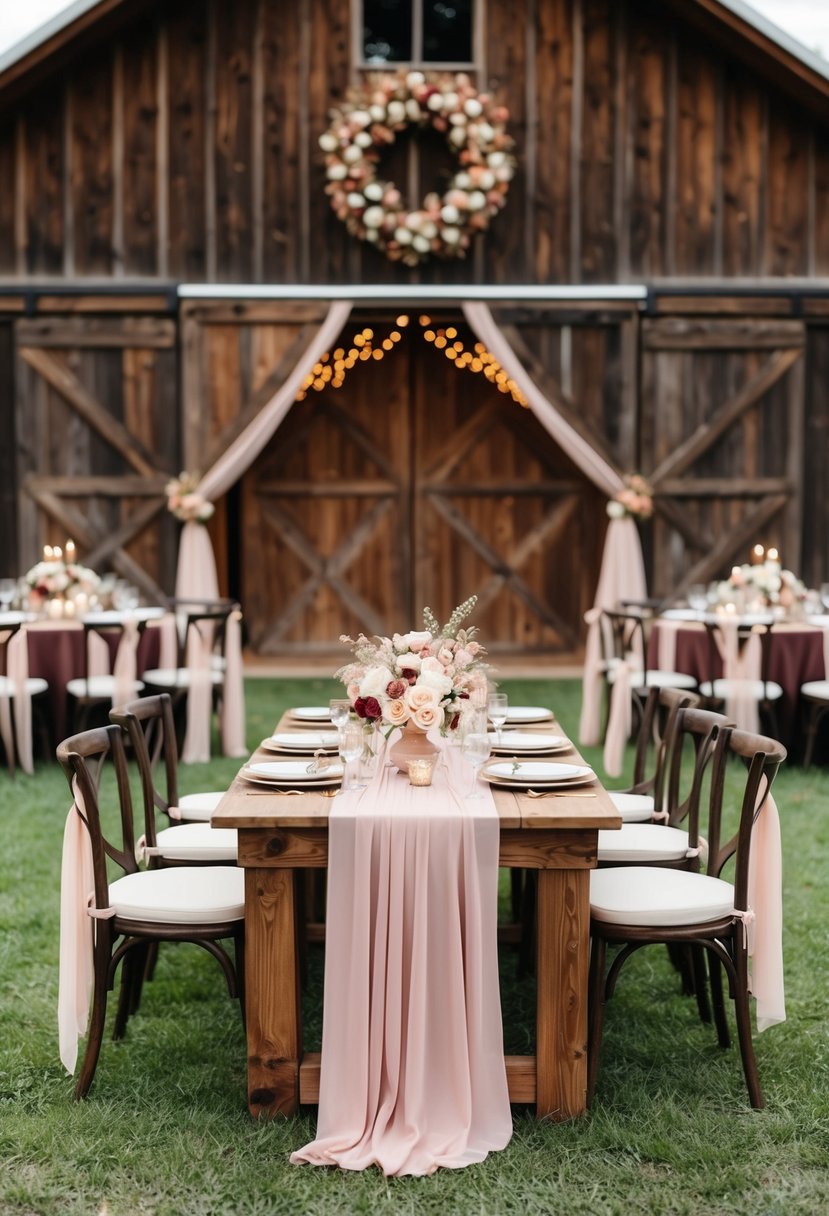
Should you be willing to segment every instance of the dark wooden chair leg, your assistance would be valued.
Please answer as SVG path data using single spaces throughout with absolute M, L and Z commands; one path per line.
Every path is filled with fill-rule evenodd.
M 95 973 L 94 982 L 92 1010 L 87 1036 L 87 1041 L 80 1074 L 75 1087 L 75 1098 L 79 1100 L 86 1096 L 94 1078 L 103 1038 L 105 1024 L 107 1001 L 107 975 L 111 946 L 108 933 L 100 932 L 99 922 L 100 939 L 95 952 L 94 969 Z
M 722 965 L 714 953 L 709 950 L 708 955 L 709 973 L 712 998 L 713 1018 L 720 1047 L 729 1048 L 731 1040 L 726 1015 L 722 982 Z
M 602 1035 L 605 999 L 605 977 L 606 943 L 603 937 L 593 935 L 591 942 L 591 950 L 588 983 L 588 1060 L 586 1105 L 591 1107 L 596 1087 Z
M 710 1023 L 712 1019 L 710 1003 L 709 1004 L 704 949 L 700 946 L 690 946 L 690 958 L 693 976 L 694 989 L 700 1020 L 704 1023 Z
M 742 1063 L 751 1105 L 754 1109 L 762 1109 L 764 1103 L 755 1056 L 750 1015 L 746 950 L 738 944 L 736 963 L 736 989 L 734 995 L 735 1013 Z

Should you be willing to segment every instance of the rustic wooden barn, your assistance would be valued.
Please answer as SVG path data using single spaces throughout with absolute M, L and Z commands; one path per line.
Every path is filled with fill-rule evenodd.
M 464 26 L 447 65 L 422 32 L 446 9 L 420 0 L 398 5 L 416 32 L 405 62 L 464 71 L 508 107 L 519 167 L 504 209 L 465 259 L 407 268 L 350 235 L 329 208 L 319 139 L 330 109 L 367 70 L 362 29 L 384 8 L 367 0 L 76 0 L 64 16 L 0 61 L 0 574 L 34 562 L 43 544 L 72 534 L 87 562 L 113 567 L 151 592 L 172 589 L 177 527 L 164 509 L 163 484 L 181 467 L 205 469 L 284 378 L 332 294 L 356 297 L 343 348 L 366 329 L 400 336 L 384 360 L 358 363 L 341 388 L 308 393 L 218 510 L 212 525 L 224 585 L 243 600 L 254 648 L 313 652 L 345 628 L 399 628 L 426 602 L 441 612 L 476 590 L 485 600 L 479 623 L 509 649 L 574 652 L 596 580 L 605 503 L 527 411 L 483 377 L 460 372 L 424 334 L 452 328 L 470 349 L 461 300 L 489 295 L 497 319 L 545 392 L 622 471 L 641 470 L 655 482 L 657 514 L 642 530 L 655 593 L 726 571 L 757 539 L 780 547 L 785 562 L 813 583 L 829 577 L 826 483 L 829 418 L 829 67 L 771 32 L 741 0 L 473 0 L 452 10 Z M 440 183 L 453 162 L 439 138 L 399 139 L 383 168 L 415 198 Z

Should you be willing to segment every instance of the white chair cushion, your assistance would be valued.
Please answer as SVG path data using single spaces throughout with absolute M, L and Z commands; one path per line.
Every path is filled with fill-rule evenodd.
M 167 828 L 157 834 L 157 846 L 162 857 L 168 860 L 221 861 L 236 861 L 238 852 L 237 830 L 224 828 L 211 828 L 208 824 L 200 822 L 182 824 Z
M 25 683 L 25 693 L 30 697 L 37 696 L 47 691 L 49 686 L 47 680 L 37 677 L 28 677 Z M 16 682 L 5 675 L 0 678 L 0 696 L 5 697 L 15 697 L 17 690 Z
M 684 870 L 634 866 L 596 870 L 590 872 L 590 892 L 591 916 L 598 921 L 612 924 L 638 926 L 675 926 L 716 921 L 732 913 L 734 908 L 734 890 L 732 884 L 717 878 Z
M 683 690 L 695 690 L 697 686 L 697 681 L 694 677 L 684 673 L 656 670 L 649 670 L 645 673 L 638 669 L 633 669 L 630 674 L 630 681 L 632 689 L 654 688 L 671 688 Z M 617 669 L 610 667 L 607 673 L 607 679 L 610 684 L 615 683 L 617 676 Z M 618 659 L 613 662 L 618 666 Z
M 198 822 L 209 823 L 213 813 L 224 796 L 225 791 L 211 791 L 191 794 L 180 797 L 177 808 L 170 808 L 171 818 Z M 178 810 L 178 815 L 174 812 Z
M 718 700 L 724 700 L 731 696 L 746 695 L 758 701 L 765 699 L 776 700 L 782 697 L 784 691 L 780 685 L 772 681 L 768 681 L 764 684 L 762 680 L 734 680 L 718 679 L 713 682 L 713 692 L 711 683 L 707 681 L 700 685 L 699 692 L 705 697 L 712 697 Z
M 162 688 L 189 689 L 191 682 L 191 671 L 185 667 L 175 669 L 150 669 L 143 672 L 144 682 L 149 685 Z M 218 686 L 223 683 L 224 676 L 222 671 L 212 670 L 208 673 L 213 685 Z
M 244 870 L 229 866 L 211 866 L 199 868 L 176 868 L 153 870 L 126 875 L 109 886 L 110 904 L 120 918 L 170 924 L 200 924 L 244 919 Z
M 116 693 L 116 681 L 114 676 L 110 675 L 91 676 L 88 680 L 83 678 L 75 678 L 68 681 L 66 687 L 68 693 L 75 698 L 107 699 L 111 699 Z M 136 697 L 144 688 L 142 681 L 136 681 L 133 685 Z
M 600 830 L 598 834 L 598 861 L 603 862 L 652 862 L 678 860 L 685 857 L 688 849 L 688 835 L 685 831 L 660 824 L 628 822 L 619 830 Z
M 817 681 L 810 681 L 801 685 L 800 691 L 803 695 L 829 701 L 829 680 L 819 680 Z
M 654 811 L 654 798 L 650 795 L 629 793 L 612 790 L 608 792 L 614 805 L 619 812 L 624 823 L 639 823 L 651 821 Z

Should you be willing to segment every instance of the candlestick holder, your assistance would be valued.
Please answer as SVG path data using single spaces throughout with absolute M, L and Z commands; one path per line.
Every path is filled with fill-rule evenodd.
M 414 786 L 428 786 L 432 784 L 432 780 L 435 764 L 435 756 L 429 756 L 409 760 L 407 765 L 410 784 Z

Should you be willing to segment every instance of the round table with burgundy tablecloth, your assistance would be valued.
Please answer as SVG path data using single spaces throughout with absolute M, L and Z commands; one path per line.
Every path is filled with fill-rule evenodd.
M 795 756 L 799 753 L 797 730 L 800 686 L 807 681 L 825 679 L 823 630 L 804 621 L 775 623 L 770 642 L 768 678 L 782 686 L 783 694 L 778 710 L 778 721 L 781 740 Z M 677 627 L 675 670 L 692 675 L 700 682 L 723 675 L 718 661 L 712 674 L 709 644 L 705 627 L 700 623 L 686 622 Z M 648 649 L 648 665 L 657 668 L 660 624 L 657 620 L 651 632 Z

